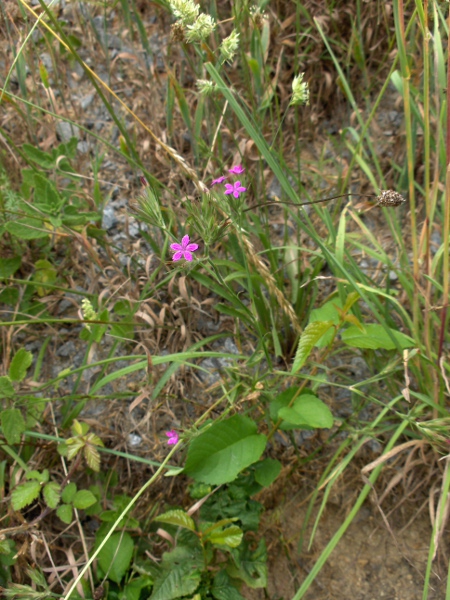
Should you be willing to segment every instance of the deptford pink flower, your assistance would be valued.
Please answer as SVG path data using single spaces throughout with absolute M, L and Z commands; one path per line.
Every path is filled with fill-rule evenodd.
M 235 198 L 239 198 L 240 194 L 246 191 L 248 189 L 242 186 L 240 181 L 237 181 L 233 184 L 225 184 L 226 192 L 225 190 L 225 195 L 232 194 Z
M 171 244 L 170 248 L 175 252 L 172 258 L 173 261 L 177 261 L 183 258 L 188 261 L 192 261 L 193 259 L 192 252 L 196 251 L 199 246 L 195 243 L 189 243 L 190 239 L 188 235 L 185 235 L 182 239 L 181 244 L 175 243 Z
M 168 438 L 167 444 L 170 445 L 174 445 L 178 443 L 179 439 L 179 435 L 175 430 L 171 430 L 166 432 L 165 433 L 165 434 Z
M 228 170 L 230 173 L 238 175 L 239 174 L 243 173 L 246 170 L 241 165 L 237 165 Z
M 218 178 L 213 180 L 211 183 L 210 187 L 213 187 L 214 185 L 223 183 L 224 180 L 225 182 L 226 176 L 223 176 L 223 175 Z

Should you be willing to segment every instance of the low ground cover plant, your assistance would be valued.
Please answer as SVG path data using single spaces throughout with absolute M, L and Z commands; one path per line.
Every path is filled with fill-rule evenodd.
M 73 598 L 124 600 L 225 599 L 276 597 L 263 504 L 275 488 L 274 510 L 283 513 L 289 481 L 309 465 L 316 471 L 303 525 L 295 535 L 298 554 L 312 547 L 331 496 L 352 469 L 358 468 L 358 486 L 347 511 L 292 593 L 292 600 L 304 599 L 369 497 L 395 538 L 384 501 L 400 489 L 418 505 L 432 507 L 428 549 L 419 587 L 423 598 L 434 597 L 446 529 L 450 478 L 448 473 L 450 372 L 448 327 L 450 212 L 448 189 L 449 142 L 442 134 L 449 121 L 444 44 L 448 31 L 445 9 L 437 2 L 356 3 L 341 14 L 334 3 L 228 2 L 181 0 L 105 5 L 17 0 L 2 8 L 9 51 L 2 87 L 0 194 L 0 290 L 2 370 L 0 377 L 0 486 L 3 508 L 0 547 L 0 586 L 6 599 Z M 379 122 L 383 116 L 398 127 L 398 142 L 386 144 Z M 345 116 L 342 127 L 323 132 L 334 102 Z M 396 109 L 383 110 L 384 99 L 395 98 Z M 325 144 L 318 152 L 313 142 L 317 133 Z

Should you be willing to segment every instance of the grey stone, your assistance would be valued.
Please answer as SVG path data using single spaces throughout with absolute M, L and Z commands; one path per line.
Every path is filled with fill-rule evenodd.
M 89 152 L 90 146 L 89 142 L 85 141 L 79 141 L 77 145 L 77 149 L 80 154 L 86 154 Z
M 84 110 L 88 108 L 92 102 L 95 96 L 93 93 L 90 93 L 81 98 L 80 103 L 81 108 Z
M 52 59 L 50 54 L 46 52 L 44 52 L 39 57 L 41 61 L 49 74 L 53 72 L 53 64 Z
M 65 343 L 58 349 L 57 353 L 58 355 L 59 356 L 64 357 L 68 357 L 73 356 L 76 352 L 76 347 L 74 342 L 73 341 L 69 341 Z
M 80 131 L 78 127 L 67 122 L 63 121 L 58 121 L 56 124 L 56 132 L 61 141 L 65 143 L 69 142 L 72 137 L 79 139 L 80 137 Z
M 138 447 L 142 442 L 142 437 L 136 434 L 132 433 L 128 435 L 128 445 L 132 447 Z
M 114 228 L 118 224 L 118 220 L 113 207 L 108 205 L 103 209 L 102 224 L 102 228 L 108 231 Z

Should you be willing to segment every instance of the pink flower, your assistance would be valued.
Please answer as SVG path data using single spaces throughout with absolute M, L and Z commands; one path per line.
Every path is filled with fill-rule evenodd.
M 171 430 L 164 433 L 169 438 L 167 442 L 168 445 L 175 445 L 178 443 L 179 439 L 179 435 L 175 430 Z
M 198 244 L 193 243 L 189 243 L 190 239 L 188 235 L 185 235 L 182 239 L 181 244 L 175 243 L 171 244 L 170 248 L 175 251 L 175 253 L 172 258 L 173 261 L 177 261 L 183 258 L 188 261 L 192 261 L 193 259 L 192 253 L 198 249 Z
M 225 190 L 225 195 L 232 194 L 235 198 L 239 198 L 239 197 L 241 193 L 246 191 L 248 189 L 242 186 L 240 181 L 237 181 L 233 184 L 225 184 L 226 192 Z
M 223 175 L 218 178 L 213 180 L 211 183 L 210 187 L 213 187 L 214 185 L 223 183 L 224 180 L 225 182 L 226 176 L 223 176 Z
M 239 174 L 243 173 L 246 170 L 241 165 L 237 165 L 228 170 L 230 173 L 238 175 Z

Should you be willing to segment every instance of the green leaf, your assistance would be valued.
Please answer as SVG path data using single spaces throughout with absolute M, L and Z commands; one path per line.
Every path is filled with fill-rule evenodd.
M 65 486 L 61 496 L 63 502 L 64 502 L 68 504 L 72 503 L 74 497 L 77 491 L 77 487 L 75 483 L 71 482 Z
M 254 588 L 266 587 L 267 583 L 267 552 L 264 539 L 262 539 L 259 544 L 256 550 L 252 552 L 247 542 L 244 542 L 244 547 L 230 551 L 234 561 L 234 565 L 230 565 L 227 569 L 228 574 L 233 578 L 243 580 L 249 587 Z
M 40 239 L 48 236 L 42 219 L 31 217 L 26 217 L 15 221 L 11 221 L 6 224 L 5 229 L 11 234 L 23 240 Z
M 0 376 L 0 398 L 2 398 L 14 396 L 15 392 L 14 388 L 11 382 L 11 380 L 9 376 Z
M 19 268 L 21 264 L 22 258 L 20 257 L 14 257 L 12 258 L 6 258 L 0 259 L 0 279 L 4 279 L 9 277 L 13 275 Z
M 323 403 L 320 399 L 313 395 L 307 394 L 301 394 L 294 402 L 292 407 L 281 408 L 278 413 L 279 418 L 283 419 L 288 423 L 296 426 L 296 428 L 306 427 L 311 428 L 331 428 L 334 420 L 331 412 L 327 405 Z
M 239 546 L 242 540 L 243 532 L 241 528 L 235 525 L 233 525 L 221 531 L 213 531 L 205 537 L 213 544 L 219 546 L 226 546 L 231 548 L 235 548 Z
M 69 524 L 72 522 L 73 510 L 72 506 L 68 504 L 62 504 L 57 508 L 56 513 L 57 515 L 64 523 Z
M 21 412 L 19 409 L 12 408 L 10 409 L 6 409 L 1 412 L 1 421 L 3 434 L 8 444 L 12 445 L 20 443 L 22 433 L 25 431 L 26 427 L 25 421 Z
M 393 350 L 397 348 L 393 341 L 390 337 L 385 328 L 378 324 L 364 324 L 365 333 L 361 331 L 355 326 L 351 326 L 342 333 L 342 341 L 349 346 L 359 348 Z M 393 329 L 389 329 L 393 336 L 397 341 L 401 349 L 412 347 L 415 345 L 413 339 L 406 335 Z
M 58 214 L 64 202 L 64 200 L 59 194 L 53 183 L 45 176 L 39 173 L 35 173 L 34 178 L 34 185 L 35 189 L 34 196 L 34 202 L 35 206 L 45 213 L 55 216 Z
M 174 509 L 167 512 L 159 516 L 154 519 L 155 521 L 173 525 L 191 530 L 192 531 L 196 531 L 195 523 L 193 519 L 182 510 L 180 509 Z
M 60 499 L 60 486 L 55 482 L 50 482 L 44 486 L 43 491 L 43 495 L 45 502 L 49 508 L 54 509 L 58 506 Z
M 47 259 L 43 259 L 36 261 L 35 266 L 36 270 L 31 280 L 36 283 L 54 284 L 57 279 L 57 270 Z M 47 295 L 49 292 L 49 288 L 37 285 L 36 287 L 38 295 L 42 297 Z
M 72 502 L 74 507 L 78 509 L 85 509 L 92 505 L 96 503 L 97 499 L 91 491 L 87 490 L 79 490 L 74 496 Z
M 201 577 L 201 570 L 203 567 L 201 558 L 189 548 L 179 545 L 176 549 L 169 553 L 163 554 L 162 568 L 159 575 L 155 579 L 151 600 L 173 600 L 194 593 L 200 583 Z
M 31 470 L 27 472 L 25 476 L 27 480 L 35 480 L 39 482 L 41 484 L 47 483 L 49 480 L 49 473 L 48 469 L 45 469 L 41 472 L 37 470 Z
M 309 320 L 309 323 L 318 322 L 331 322 L 336 325 L 340 322 L 340 315 L 337 308 L 342 308 L 342 302 L 338 296 L 322 305 L 320 308 L 312 310 Z M 328 346 L 332 340 L 334 333 L 333 329 L 329 329 L 326 333 L 317 340 L 315 346 L 320 348 Z
M 55 160 L 52 156 L 45 152 L 29 144 L 23 144 L 21 148 L 24 153 L 29 160 L 37 164 L 44 169 L 53 169 L 55 166 Z
M 153 579 L 148 576 L 140 576 L 125 585 L 123 594 L 122 598 L 125 600 L 140 600 L 141 592 L 144 589 L 150 587 L 153 583 Z M 149 595 L 147 592 L 145 596 L 146 599 Z
M 11 503 L 14 510 L 19 510 L 28 505 L 38 498 L 40 491 L 41 487 L 39 481 L 29 481 L 18 486 L 12 491 L 11 496 Z
M 129 533 L 125 532 L 116 532 L 108 539 L 105 545 L 100 552 L 98 556 L 99 565 L 109 579 L 119 584 L 128 569 L 129 569 L 134 549 L 134 543 Z M 96 540 L 96 547 L 100 544 L 102 539 Z
M 28 351 L 21 347 L 12 359 L 9 370 L 9 375 L 11 380 L 20 382 L 25 378 L 26 372 L 32 363 L 33 357 L 32 353 Z
M 239 592 L 232 584 L 231 580 L 226 571 L 220 571 L 214 578 L 213 585 L 211 589 L 211 593 L 216 600 L 244 600 L 243 596 Z
M 278 460 L 267 458 L 262 461 L 258 462 L 255 466 L 255 479 L 257 483 L 264 487 L 269 487 L 278 476 L 281 470 L 281 464 Z
M 292 373 L 295 373 L 302 368 L 313 348 L 320 339 L 333 325 L 332 321 L 317 322 L 309 323 L 303 332 L 301 336 L 292 368 Z
M 265 435 L 258 435 L 256 424 L 249 418 L 240 415 L 236 415 L 228 419 L 215 423 L 191 442 L 188 451 L 184 472 L 195 480 L 214 485 L 220 485 L 234 480 L 241 471 L 258 460 L 263 452 L 267 441 Z

